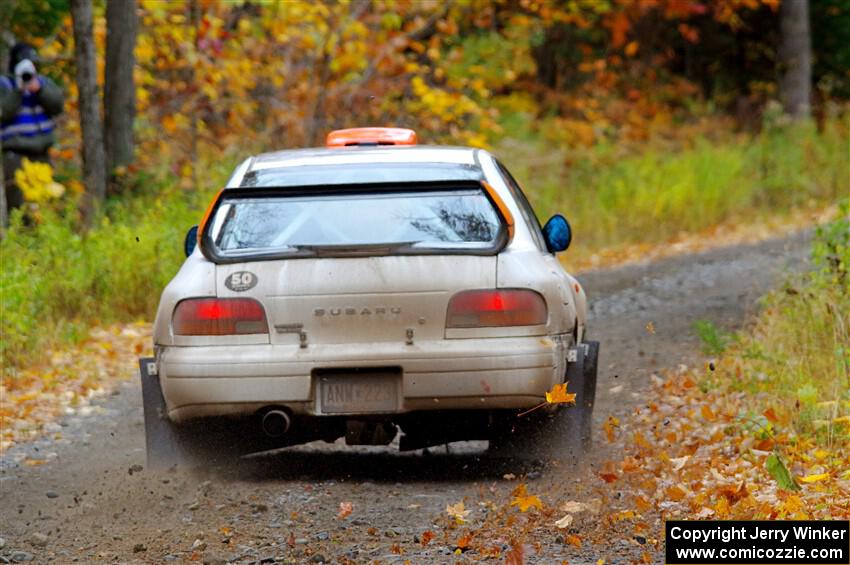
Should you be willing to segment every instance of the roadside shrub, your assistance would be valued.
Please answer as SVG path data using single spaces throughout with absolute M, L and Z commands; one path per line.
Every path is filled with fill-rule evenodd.
M 5 239 L 0 244 L 2 267 L 0 271 L 0 356 L 5 377 L 12 380 L 15 366 L 35 361 L 51 345 L 84 337 L 89 326 L 119 321 L 153 318 L 161 290 L 183 262 L 183 241 L 186 230 L 199 221 L 214 189 L 192 192 L 175 188 L 176 180 L 172 175 L 160 175 L 156 184 L 147 187 L 147 194 L 107 201 L 100 222 L 85 234 L 79 233 L 74 203 L 69 201 L 65 209 L 43 208 L 38 223 L 27 220 L 22 212 L 15 211 Z M 209 170 L 210 187 L 220 186 L 230 171 L 229 163 L 224 163 Z M 149 184 L 155 177 L 143 176 Z
M 847 173 L 850 168 L 850 121 L 844 116 L 830 119 L 819 132 L 810 124 L 769 127 L 755 135 L 722 134 L 718 140 L 704 136 L 684 141 L 685 149 L 670 149 L 662 141 L 650 142 L 638 152 L 620 147 L 599 145 L 587 150 L 564 151 L 543 146 L 540 142 L 504 142 L 494 150 L 518 179 L 544 221 L 551 213 L 562 212 L 574 226 L 575 246 L 570 252 L 572 257 L 627 243 L 655 243 L 669 240 L 684 232 L 698 232 L 722 223 L 748 223 L 756 219 L 785 214 L 796 209 L 817 209 L 836 202 L 850 191 Z
M 790 280 L 765 298 L 762 312 L 751 329 L 738 335 L 739 342 L 728 349 L 717 374 L 707 377 L 716 385 L 725 385 L 752 394 L 754 413 L 769 414 L 778 433 L 799 437 L 798 441 L 814 441 L 828 448 L 839 444 L 850 445 L 850 278 L 847 273 L 850 262 L 850 211 L 846 201 L 841 207 L 841 217 L 817 229 L 812 252 L 812 270 Z

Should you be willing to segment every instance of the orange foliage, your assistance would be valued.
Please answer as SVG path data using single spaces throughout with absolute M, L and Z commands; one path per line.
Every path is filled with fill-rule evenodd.
M 588 145 L 613 136 L 617 142 L 646 140 L 651 129 L 674 124 L 672 103 L 694 97 L 697 88 L 685 79 L 658 75 L 672 54 L 639 38 L 636 25 L 649 15 L 671 23 L 688 42 L 701 41 L 693 20 L 708 17 L 735 30 L 741 23 L 741 12 L 767 6 L 775 10 L 779 0 L 616 0 L 609 3 L 590 0 L 560 3 L 520 1 L 518 6 L 496 0 L 448 3 L 414 2 L 315 2 L 304 0 L 244 5 L 217 0 L 188 3 L 141 0 L 136 73 L 138 108 L 138 170 L 166 160 L 187 189 L 197 182 L 199 161 L 219 160 L 222 156 L 276 148 L 318 145 L 330 129 L 368 125 L 397 125 L 418 129 L 425 141 L 449 142 L 482 146 L 499 134 L 499 112 L 557 113 L 558 126 L 543 132 L 551 141 L 568 146 Z M 572 81 L 568 89 L 541 87 L 534 38 L 558 30 L 558 25 L 597 30 L 606 48 L 580 40 L 572 51 L 578 58 L 568 69 Z M 80 139 L 74 114 L 76 106 L 70 17 L 66 17 L 57 34 L 40 49 L 69 90 L 69 116 L 63 126 L 73 139 Z M 95 17 L 95 35 L 102 67 L 105 32 L 103 8 Z

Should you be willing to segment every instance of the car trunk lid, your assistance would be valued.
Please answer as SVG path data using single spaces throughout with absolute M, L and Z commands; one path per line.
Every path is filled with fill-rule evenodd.
M 462 290 L 496 287 L 496 256 L 459 255 L 428 255 L 310 258 L 264 261 L 217 266 L 217 291 L 219 296 L 249 295 L 259 299 L 264 305 L 271 328 L 271 343 L 290 344 L 302 342 L 306 344 L 409 342 L 425 339 L 442 339 L 445 331 L 446 308 L 452 295 Z

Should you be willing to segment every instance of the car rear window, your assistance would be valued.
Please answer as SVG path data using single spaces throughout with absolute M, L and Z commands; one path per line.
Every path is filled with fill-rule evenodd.
M 360 254 L 397 254 L 456 252 L 494 252 L 504 235 L 502 220 L 485 192 L 479 188 L 463 188 L 452 190 L 381 191 L 351 194 L 335 193 L 309 195 L 224 196 L 209 225 L 207 236 L 215 254 L 221 258 L 296 254 L 301 256 Z

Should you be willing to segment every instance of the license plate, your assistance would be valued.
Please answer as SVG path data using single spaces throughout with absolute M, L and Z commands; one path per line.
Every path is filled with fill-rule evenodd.
M 400 377 L 397 373 L 365 373 L 327 374 L 319 377 L 319 390 L 321 402 L 321 412 L 327 414 L 356 413 L 377 413 L 396 412 L 398 407 L 398 396 Z

